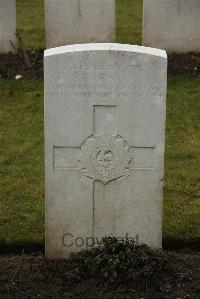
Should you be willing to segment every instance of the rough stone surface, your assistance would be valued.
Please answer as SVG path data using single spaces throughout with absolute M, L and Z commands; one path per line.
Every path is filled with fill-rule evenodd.
M 46 31 L 46 47 L 48 48 L 78 43 L 101 42 L 114 42 L 115 38 L 115 0 L 45 0 L 45 9 Z
M 165 50 L 169 52 L 184 53 L 189 52 L 200 52 L 200 0 L 144 0 L 144 7 L 143 30 L 143 45 L 153 47 L 160 48 Z
M 103 236 L 111 235 L 121 238 L 127 236 L 154 247 L 161 247 L 162 241 L 163 162 L 164 158 L 167 59 L 165 51 L 137 46 L 114 44 L 85 44 L 61 47 L 45 51 L 45 131 L 46 197 L 46 258 L 62 258 L 91 244 L 100 242 Z
M 15 52 L 13 47 L 12 47 L 10 42 L 11 40 L 15 46 L 16 44 L 16 35 L 15 37 L 16 29 L 16 1 L 14 0 L 0 0 L 0 53 L 2 53 Z

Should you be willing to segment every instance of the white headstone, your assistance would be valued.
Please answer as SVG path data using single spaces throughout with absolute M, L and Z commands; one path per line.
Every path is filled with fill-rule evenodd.
M 11 45 L 11 40 L 14 45 L 16 45 L 16 35 L 15 37 L 16 29 L 16 5 L 15 0 L 0 0 L 0 53 L 3 53 L 14 52 L 14 48 Z
M 101 42 L 115 42 L 115 0 L 58 0 L 60 1 L 52 0 L 45 0 L 45 9 L 46 31 L 46 47 L 48 48 L 70 44 L 78 43 Z
M 193 51 L 194 52 L 200 52 L 200 0 L 144 0 L 143 34 L 143 45 L 153 47 L 164 49 L 169 52 L 184 53 Z
M 95 244 L 100 243 L 102 237 L 111 235 L 120 238 L 127 236 L 131 238 L 139 238 L 139 242 L 155 247 L 161 247 L 162 239 L 163 166 L 164 162 L 166 88 L 167 64 L 167 59 L 165 51 L 137 46 L 117 44 L 85 44 L 61 47 L 45 51 L 45 125 L 46 201 L 46 258 L 64 258 L 72 252 L 85 248 L 95 240 Z

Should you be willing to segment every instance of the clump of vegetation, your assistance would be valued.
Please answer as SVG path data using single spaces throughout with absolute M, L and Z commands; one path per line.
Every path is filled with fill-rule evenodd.
M 120 283 L 135 282 L 140 285 L 144 284 L 145 285 L 150 281 L 158 279 L 162 273 L 167 269 L 167 258 L 165 254 L 162 250 L 154 250 L 145 245 L 138 245 L 133 241 L 126 238 L 120 241 L 115 238 L 109 237 L 103 238 L 103 246 L 83 251 L 77 254 L 73 254 L 70 259 L 71 267 L 73 264 L 73 270 L 68 277 L 73 280 L 73 278 L 92 277 L 97 279 L 106 284 L 120 282 Z

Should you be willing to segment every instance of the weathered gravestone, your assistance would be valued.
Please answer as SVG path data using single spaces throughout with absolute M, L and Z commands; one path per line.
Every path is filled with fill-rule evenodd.
M 78 43 L 97 42 L 114 42 L 115 38 L 115 0 L 61 0 L 57 1 L 53 0 L 45 0 L 45 9 L 46 31 L 46 47 L 48 48 L 70 44 Z
M 153 47 L 164 49 L 170 52 L 184 53 L 193 51 L 194 52 L 200 52 L 200 0 L 144 0 L 143 34 L 143 45 Z
M 16 5 L 15 0 L 0 0 L 0 53 L 4 53 L 13 52 L 14 50 L 13 45 L 12 47 L 11 42 L 12 42 L 14 46 L 16 43 L 16 39 L 15 35 L 16 31 Z
M 52 258 L 64 257 L 70 253 L 86 247 L 94 241 L 99 244 L 102 237 L 110 235 L 120 238 L 127 236 L 131 238 L 139 237 L 139 242 L 148 244 L 155 247 L 161 247 L 162 215 L 163 161 L 164 157 L 167 59 L 165 51 L 137 46 L 114 44 L 82 44 L 50 49 L 45 51 L 45 128 L 46 192 L 46 257 Z

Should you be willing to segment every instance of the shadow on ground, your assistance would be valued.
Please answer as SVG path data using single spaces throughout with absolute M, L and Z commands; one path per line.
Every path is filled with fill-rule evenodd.
M 45 250 L 44 247 L 44 242 L 22 241 L 24 240 L 20 241 L 16 241 L 7 243 L 8 242 L 0 242 L 0 253 L 1 255 L 10 254 L 20 254 L 24 253 L 27 254 L 40 252 L 44 254 Z M 163 241 L 163 249 L 166 250 L 183 250 L 200 251 L 200 239 L 189 239 L 189 240 L 170 238 L 164 238 Z

